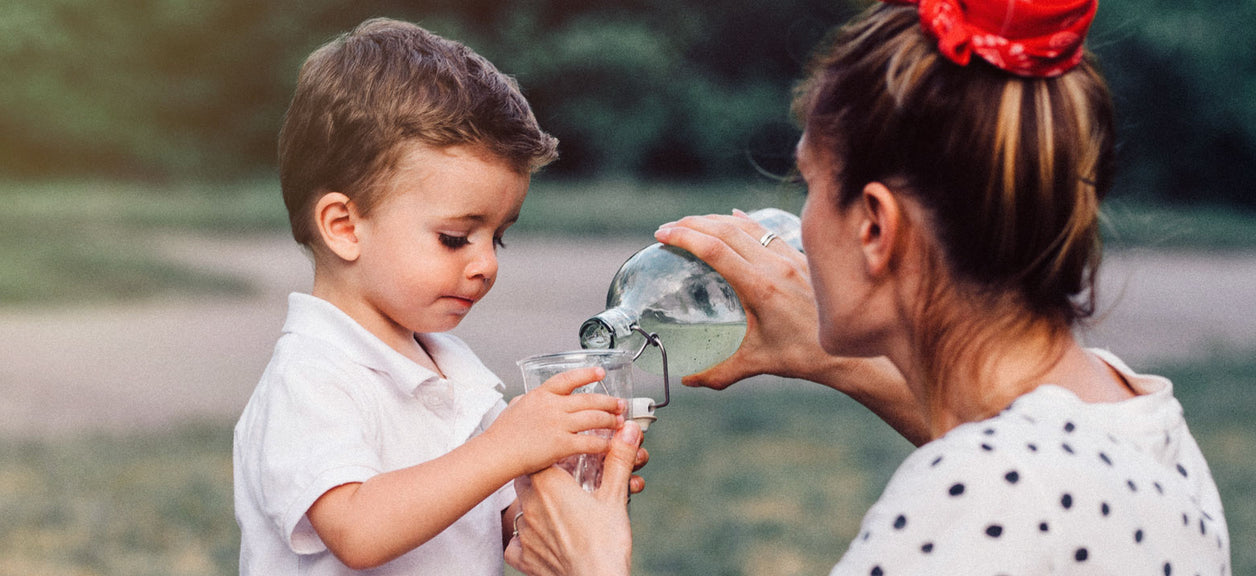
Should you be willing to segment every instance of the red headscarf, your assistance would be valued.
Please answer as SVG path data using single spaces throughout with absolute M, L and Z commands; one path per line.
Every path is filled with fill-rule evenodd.
M 923 29 L 937 39 L 940 52 L 950 60 L 960 65 L 967 65 L 973 53 L 995 66 L 1016 75 L 1032 77 L 1048 77 L 1060 75 L 1081 61 L 1083 40 L 1097 10 L 1097 0 L 882 0 L 889 3 L 917 5 Z

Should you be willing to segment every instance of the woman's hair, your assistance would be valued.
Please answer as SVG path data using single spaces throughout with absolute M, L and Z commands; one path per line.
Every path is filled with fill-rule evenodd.
M 995 331 L 1044 325 L 1062 332 L 1093 313 L 1095 276 L 1100 256 L 1097 204 L 1111 186 L 1113 175 L 1113 109 L 1106 85 L 1088 54 L 1078 66 L 1054 78 L 1027 78 L 1006 73 L 975 57 L 966 67 L 955 64 L 938 53 L 935 40 L 923 32 L 914 7 L 878 4 L 837 32 L 831 44 L 815 56 L 807 79 L 795 89 L 794 110 L 804 127 L 809 144 L 835 162 L 839 202 L 845 207 L 858 199 L 867 183 L 880 182 L 916 200 L 926 209 L 936 245 L 926 246 L 931 255 L 918 337 L 927 358 L 942 363 L 958 357 L 957 347 L 980 346 L 980 337 L 996 338 Z M 950 298 L 975 299 L 982 307 L 1004 313 L 992 326 L 972 326 L 973 320 L 944 305 Z M 948 271 L 954 283 L 938 282 L 940 269 Z M 935 378 L 945 371 L 939 363 L 929 370 Z
M 460 145 L 474 145 L 501 159 L 521 174 L 529 174 L 557 158 L 557 139 L 542 131 L 515 81 L 465 45 L 438 36 L 414 24 L 381 18 L 368 20 L 314 51 L 304 63 L 279 138 L 280 180 L 295 240 L 308 246 L 316 240 L 312 208 L 318 197 L 330 191 L 344 192 L 364 215 L 380 202 L 381 182 L 394 171 L 406 144 L 418 143 L 438 148 Z

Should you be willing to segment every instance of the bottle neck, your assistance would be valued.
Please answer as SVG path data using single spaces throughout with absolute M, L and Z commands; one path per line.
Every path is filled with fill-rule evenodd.
M 581 347 L 588 349 L 606 349 L 621 348 L 634 333 L 632 328 L 637 325 L 639 318 L 633 313 L 622 307 L 608 309 L 585 321 L 580 330 Z

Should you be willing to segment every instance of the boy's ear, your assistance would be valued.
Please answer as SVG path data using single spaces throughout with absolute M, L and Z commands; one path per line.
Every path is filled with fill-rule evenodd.
M 330 251 L 341 259 L 349 262 L 356 261 L 360 255 L 360 248 L 358 240 L 358 228 L 360 217 L 352 200 L 341 192 L 328 192 L 318 199 L 314 211 L 316 227 L 324 244 Z
M 879 182 L 871 182 L 864 186 L 861 202 L 864 217 L 859 230 L 859 239 L 868 273 L 875 277 L 883 275 L 892 268 L 897 252 L 896 247 L 905 239 L 901 237 L 906 230 L 900 203 L 895 194 L 886 186 Z

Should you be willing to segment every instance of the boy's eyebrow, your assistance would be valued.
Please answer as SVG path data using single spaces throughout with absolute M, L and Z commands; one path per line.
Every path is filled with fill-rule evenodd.
M 447 217 L 446 219 L 450 221 L 463 222 L 468 222 L 478 224 L 484 223 L 489 219 L 487 215 L 476 213 L 469 213 L 471 214 L 466 214 Z M 508 217 L 504 222 L 507 224 L 514 224 L 519 218 L 519 213 L 517 212 Z

